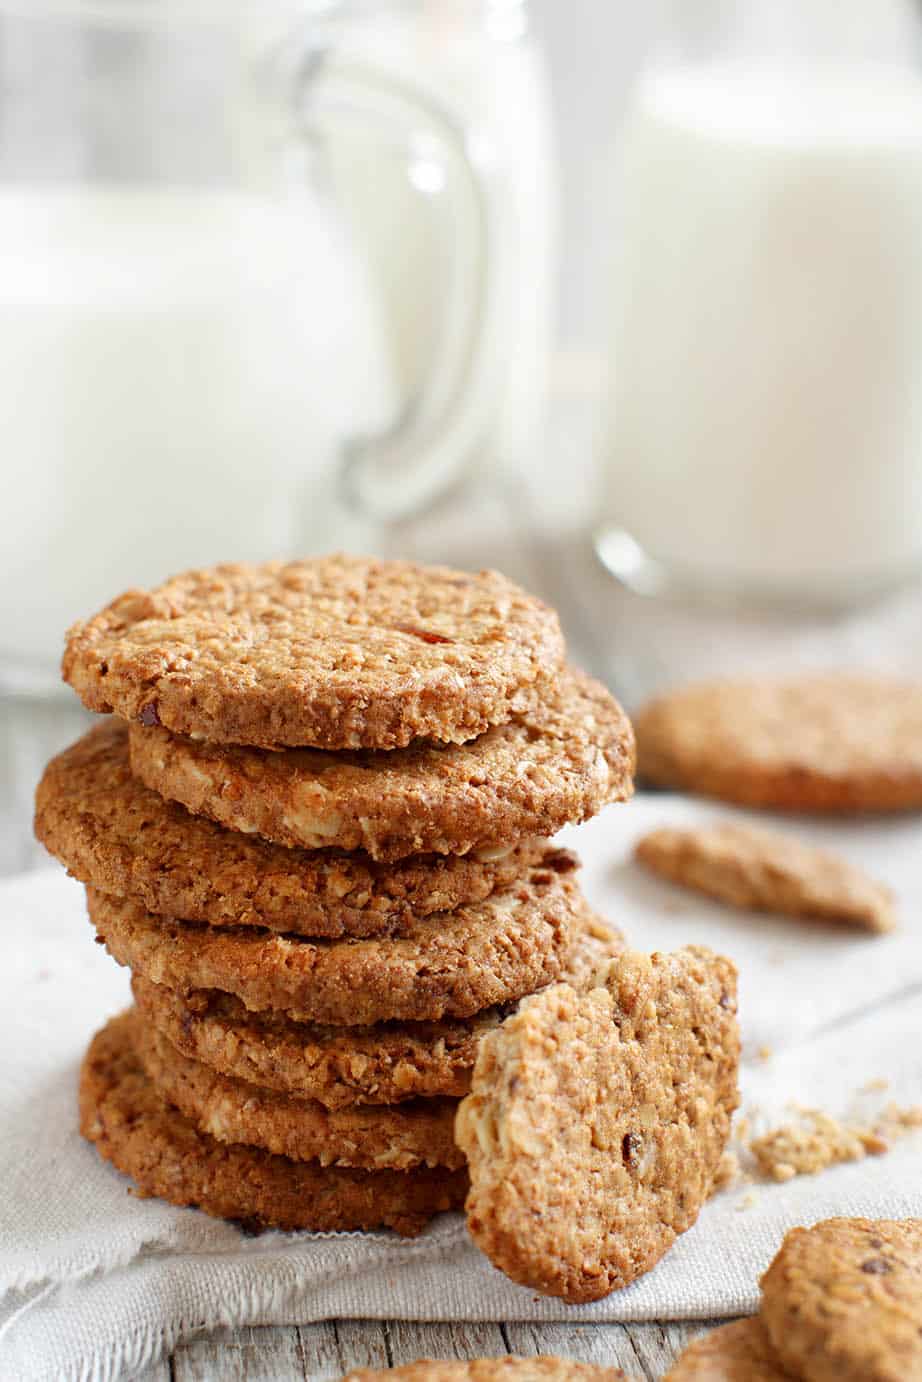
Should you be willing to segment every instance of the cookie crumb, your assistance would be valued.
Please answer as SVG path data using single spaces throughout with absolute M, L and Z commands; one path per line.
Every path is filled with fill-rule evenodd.
M 799 1121 L 785 1124 L 751 1140 L 747 1146 L 763 1175 L 777 1182 L 786 1182 L 800 1175 L 813 1175 L 833 1165 L 861 1160 L 868 1156 L 884 1155 L 891 1149 L 891 1145 L 922 1125 L 922 1106 L 904 1109 L 890 1103 L 872 1123 L 865 1123 L 842 1120 L 817 1109 L 799 1110 Z

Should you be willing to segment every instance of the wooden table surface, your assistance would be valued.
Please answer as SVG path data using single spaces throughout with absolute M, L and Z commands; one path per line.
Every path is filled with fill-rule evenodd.
M 552 530 L 530 491 L 479 499 L 462 525 L 453 506 L 392 533 L 388 551 L 472 567 L 498 565 L 559 606 L 574 658 L 607 681 L 631 709 L 653 689 L 694 675 L 824 665 L 918 668 L 922 647 L 922 601 L 916 592 L 904 592 L 881 604 L 846 615 L 741 614 L 733 611 L 709 612 L 647 602 L 617 588 L 596 562 L 584 532 L 562 532 L 559 514 Z M 622 1367 L 635 1378 L 659 1379 L 688 1339 L 706 1327 L 706 1323 L 629 1325 L 433 1324 L 349 1320 L 285 1327 L 249 1328 L 187 1340 L 170 1357 L 144 1374 L 145 1382 L 215 1382 L 219 1379 L 333 1379 L 360 1364 L 383 1367 L 423 1356 L 472 1357 L 505 1353 L 552 1353 Z M 19 872 L 48 862 L 31 837 L 31 799 L 37 777 L 46 758 L 77 736 L 90 719 L 70 696 L 41 702 L 0 697 L 0 874 Z

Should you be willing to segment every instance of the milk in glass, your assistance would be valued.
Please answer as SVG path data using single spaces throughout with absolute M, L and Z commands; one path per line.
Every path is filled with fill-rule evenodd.
M 371 291 L 342 222 L 310 194 L 276 202 L 237 191 L 130 186 L 6 187 L 0 188 L 0 430 L 3 456 L 4 570 L 15 577 L 0 582 L 0 650 L 41 661 L 59 644 L 66 625 L 110 600 L 124 584 L 156 583 L 170 572 L 225 559 L 262 559 L 330 541 L 311 527 L 314 513 L 323 518 L 334 450 L 348 431 L 380 425 L 394 407 Z
M 637 564 L 638 550 L 677 582 L 773 595 L 847 597 L 899 579 L 922 564 L 922 79 L 907 66 L 819 60 L 809 63 L 738 60 L 653 69 L 640 84 L 628 118 L 623 146 L 623 212 L 608 425 L 602 458 L 604 511 L 608 527 L 630 534 L 627 549 L 616 531 L 613 552 Z

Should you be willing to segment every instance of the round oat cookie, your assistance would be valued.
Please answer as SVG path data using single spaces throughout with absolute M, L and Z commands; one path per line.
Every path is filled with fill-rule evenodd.
M 786 1368 L 806 1382 L 902 1382 L 922 1378 L 922 1219 L 886 1220 L 835 1218 L 790 1231 L 761 1281 L 762 1297 L 761 1313 L 773 1345 Z
M 778 682 L 716 682 L 684 687 L 648 703 L 635 719 L 639 773 L 652 782 L 755 807 L 822 812 L 892 811 L 922 807 L 922 684 L 855 675 L 825 675 Z
M 145 1017 L 183 1054 L 229 1076 L 297 1097 L 314 1099 L 333 1111 L 359 1104 L 393 1104 L 413 1099 L 467 1094 L 479 1039 L 507 1016 L 512 1005 L 488 1009 L 470 1018 L 416 1023 L 386 1023 L 367 1028 L 345 1028 L 291 1022 L 282 1012 L 249 1012 L 239 998 L 213 989 L 184 994 L 135 974 L 131 977 L 135 1000 Z M 588 987 L 599 979 L 609 961 L 624 948 L 621 934 L 587 911 L 580 919 L 577 936 L 561 977 L 576 987 Z
M 782 1366 L 772 1348 L 763 1323 L 757 1316 L 716 1328 L 694 1340 L 684 1351 L 664 1377 L 663 1382 L 792 1382 L 791 1375 Z
M 418 1100 L 394 1107 L 368 1105 L 331 1112 L 317 1101 L 300 1099 L 227 1076 L 182 1054 L 152 1026 L 139 1023 L 135 1048 L 143 1069 L 163 1097 L 181 1111 L 201 1131 L 221 1141 L 256 1146 L 298 1161 L 317 1160 L 323 1165 L 351 1166 L 371 1170 L 410 1170 L 424 1165 L 457 1169 L 466 1163 L 454 1140 L 455 1099 Z
M 690 947 L 671 954 L 644 955 L 628 951 L 611 963 L 603 984 L 582 994 L 560 982 L 521 1003 L 518 1012 L 480 1042 L 469 1096 L 459 1105 L 455 1137 L 468 1158 L 472 1184 L 465 1208 L 472 1237 L 497 1267 L 520 1284 L 575 1304 L 594 1300 L 625 1286 L 652 1267 L 680 1234 L 691 1226 L 711 1191 L 737 1102 L 739 1045 L 733 965 L 701 948 Z
M 79 880 L 111 894 L 138 898 L 150 912 L 221 926 L 254 925 L 288 933 L 316 936 L 367 936 L 399 930 L 417 917 L 481 901 L 511 884 L 541 857 L 546 841 L 528 840 L 483 859 L 476 856 L 418 856 L 387 866 L 361 855 L 291 849 L 225 829 L 160 797 L 132 776 L 128 762 L 128 731 L 123 722 L 114 719 L 95 728 L 49 763 L 36 792 L 35 830 L 39 839 Z
M 523 1357 L 507 1355 L 502 1357 L 467 1360 L 442 1360 L 422 1359 L 406 1365 L 384 1370 L 356 1369 L 346 1375 L 340 1382 L 631 1382 L 620 1368 L 599 1366 L 546 1355 Z
M 141 1196 L 158 1196 L 178 1205 L 197 1207 L 214 1216 L 241 1221 L 250 1229 L 270 1227 L 332 1231 L 389 1227 L 404 1235 L 417 1234 L 436 1213 L 460 1208 L 468 1179 L 464 1170 L 366 1171 L 295 1161 L 254 1148 L 221 1143 L 203 1133 L 163 1100 L 142 1070 L 134 1050 L 138 1014 L 132 1009 L 109 1022 L 94 1038 L 83 1061 L 80 1082 L 80 1131 L 112 1165 L 133 1179 Z
M 718 821 L 688 828 L 662 826 L 640 838 L 635 847 L 635 857 L 655 874 L 739 908 L 843 923 L 881 934 L 894 929 L 894 899 L 891 890 L 839 856 L 811 846 L 791 835 L 757 828 L 746 823 Z
M 468 744 L 450 747 L 419 744 L 389 753 L 327 754 L 301 750 L 270 754 L 256 749 L 222 747 L 170 735 L 167 731 L 131 726 L 131 768 L 152 790 L 228 827 L 291 847 L 359 849 L 382 861 L 421 853 L 456 854 L 507 846 L 525 837 L 552 835 L 566 823 L 584 820 L 612 801 L 625 799 L 631 794 L 634 759 L 632 728 L 618 705 L 601 685 L 569 669 L 536 710 L 518 715 Z
M 68 633 L 62 671 L 88 708 L 212 741 L 273 747 L 310 745 L 326 749 L 399 747 L 422 735 L 443 742 L 465 742 L 530 703 L 561 662 L 565 648 L 556 613 L 495 571 L 470 572 L 340 555 L 299 561 L 225 565 L 182 573 L 150 591 L 129 590 L 89 620 L 75 624 Z
M 361 1027 L 383 1021 L 427 1021 L 466 1016 L 534 991 L 558 977 L 566 961 L 583 901 L 570 874 L 575 860 L 568 852 L 548 850 L 541 866 L 532 868 L 517 886 L 476 905 L 418 920 L 399 936 L 331 941 L 261 932 L 251 928 L 218 928 L 155 916 L 134 902 L 87 889 L 90 917 L 114 958 L 155 982 L 181 989 L 214 988 L 239 996 L 250 1010 L 281 1009 L 295 1020 Z

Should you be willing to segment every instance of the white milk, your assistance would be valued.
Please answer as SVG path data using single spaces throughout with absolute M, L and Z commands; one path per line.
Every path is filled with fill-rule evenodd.
M 646 552 L 681 578 L 770 593 L 846 595 L 901 576 L 922 564 L 922 79 L 899 69 L 873 65 L 792 67 L 734 64 L 655 70 L 640 84 L 626 128 L 623 173 L 623 223 L 611 415 L 603 461 L 605 518 L 628 530 Z
M 333 449 L 344 435 L 380 424 L 394 409 L 366 282 L 341 224 L 307 193 L 283 207 L 233 192 L 112 188 L 60 190 L 28 188 L 0 190 L 0 413 L 4 578 L 0 583 L 0 650 L 46 662 L 57 653 L 64 628 L 130 584 L 153 583 L 172 571 L 225 558 L 252 559 L 328 547 Z

